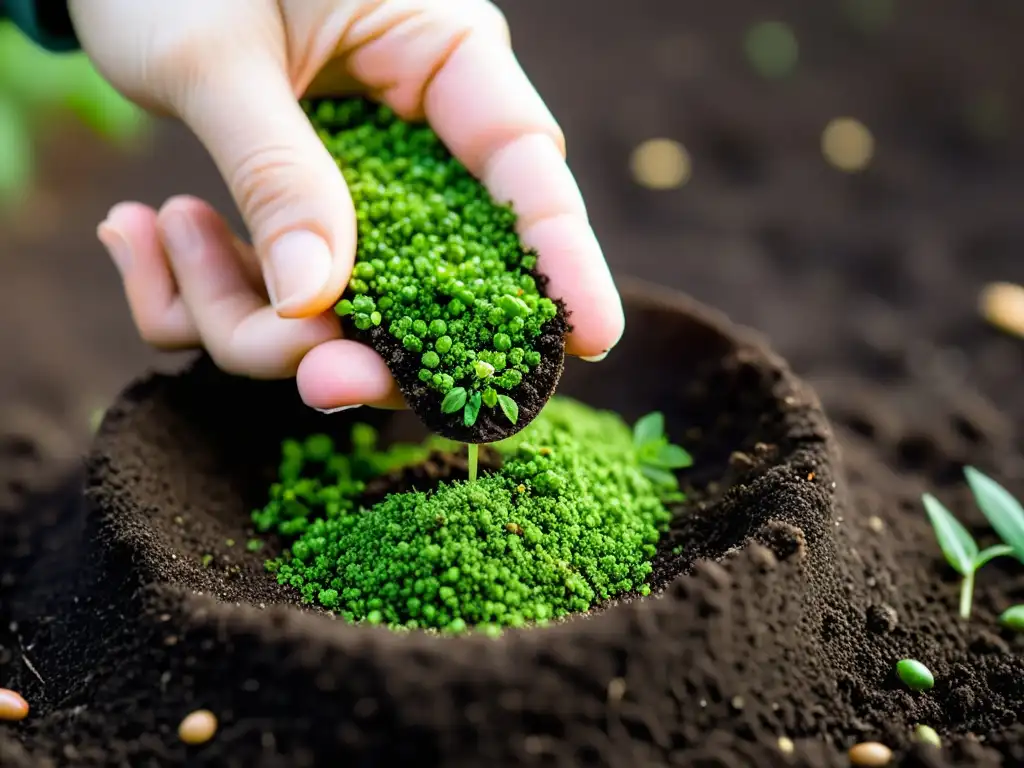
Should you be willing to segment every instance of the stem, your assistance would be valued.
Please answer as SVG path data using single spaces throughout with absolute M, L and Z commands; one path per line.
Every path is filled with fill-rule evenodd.
M 475 482 L 477 478 L 479 453 L 479 444 L 472 443 L 468 445 L 468 456 L 469 478 L 469 482 Z
M 960 604 L 960 616 L 965 620 L 970 618 L 974 583 L 974 572 L 972 571 L 964 576 L 961 587 Z

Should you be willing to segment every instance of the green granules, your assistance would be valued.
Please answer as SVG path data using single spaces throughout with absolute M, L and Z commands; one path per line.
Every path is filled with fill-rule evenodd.
M 647 595 L 655 547 L 671 516 L 652 481 L 644 474 L 629 426 L 613 413 L 598 411 L 566 398 L 555 397 L 529 426 L 509 440 L 493 445 L 505 459 L 502 468 L 473 482 L 445 482 L 428 492 L 394 493 L 366 510 L 356 502 L 367 471 L 395 466 L 416 453 L 409 445 L 379 456 L 364 451 L 357 473 L 351 458 L 323 455 L 319 437 L 311 440 L 321 453 L 312 459 L 299 443 L 287 443 L 281 482 L 272 489 L 272 502 L 253 516 L 262 531 L 274 529 L 294 540 L 285 556 L 268 564 L 282 583 L 296 587 L 306 602 L 316 602 L 350 620 L 408 628 L 431 628 L 457 632 L 474 625 L 489 633 L 587 610 L 602 601 L 631 590 Z
M 396 344 L 402 372 L 438 396 L 435 406 L 447 414 L 460 413 L 463 425 L 473 427 L 483 407 L 515 424 L 518 418 L 515 389 L 542 361 L 536 343 L 546 325 L 559 313 L 555 303 L 541 294 L 533 274 L 537 257 L 522 246 L 514 230 L 516 218 L 510 207 L 494 203 L 486 190 L 447 150 L 430 127 L 405 123 L 386 107 L 357 99 L 306 105 L 312 123 L 342 171 L 355 202 L 358 230 L 356 262 L 352 279 L 336 311 L 364 334 L 382 328 Z

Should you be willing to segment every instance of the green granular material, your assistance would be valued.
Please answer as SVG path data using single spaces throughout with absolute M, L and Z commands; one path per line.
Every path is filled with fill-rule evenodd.
M 557 304 L 542 295 L 533 273 L 537 256 L 522 245 L 515 232 L 516 217 L 509 206 L 495 203 L 485 188 L 451 155 L 430 127 L 402 121 L 389 108 L 359 99 L 305 105 L 311 121 L 345 177 L 356 207 L 358 231 L 356 261 L 350 283 L 335 311 L 364 332 L 380 326 L 419 361 L 419 381 L 442 397 L 454 389 L 464 389 L 468 397 L 451 399 L 450 413 L 473 401 L 466 418 L 475 421 L 481 397 L 485 407 L 496 408 L 497 395 L 515 389 L 542 360 L 534 345 L 546 323 L 557 316 Z
M 472 482 L 443 482 L 430 492 L 394 493 L 368 509 L 357 504 L 361 482 L 345 456 L 325 456 L 323 438 L 312 438 L 322 452 L 312 459 L 299 443 L 287 442 L 280 483 L 272 487 L 270 504 L 253 515 L 259 529 L 296 537 L 284 556 L 267 564 L 281 583 L 295 587 L 307 603 L 318 603 L 348 620 L 401 628 L 430 628 L 458 632 L 473 626 L 487 632 L 546 621 L 588 609 L 626 591 L 647 594 L 656 546 L 671 517 L 654 483 L 642 472 L 630 427 L 616 414 L 595 410 L 565 397 L 554 397 L 532 424 L 510 439 L 493 445 L 505 460 L 501 469 Z M 364 452 L 361 465 L 367 473 L 411 461 L 423 448 L 405 446 L 383 453 Z

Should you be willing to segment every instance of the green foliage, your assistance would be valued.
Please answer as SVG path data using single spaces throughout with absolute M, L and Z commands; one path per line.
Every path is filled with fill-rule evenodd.
M 253 516 L 260 531 L 275 531 L 292 542 L 284 556 L 267 564 L 281 583 L 293 586 L 307 602 L 316 602 L 350 620 L 401 628 L 430 628 L 459 633 L 472 626 L 489 633 L 587 610 L 599 602 L 633 589 L 647 595 L 656 545 L 672 516 L 661 500 L 661 490 L 643 472 L 629 426 L 613 413 L 594 410 L 568 398 L 554 397 L 531 424 L 511 438 L 492 445 L 503 458 L 503 467 L 472 482 L 443 482 L 429 492 L 394 493 L 368 509 L 359 507 L 359 494 L 370 475 L 422 455 L 425 447 L 394 447 L 385 452 L 367 452 L 365 443 L 357 458 L 329 452 L 325 440 L 284 443 L 281 478 L 271 489 L 271 501 Z
M 1017 558 L 1024 563 L 1024 508 L 1005 488 L 973 467 L 968 466 L 964 468 L 964 473 L 979 508 L 1005 544 L 1010 547 Z
M 519 412 L 519 408 L 517 403 L 509 397 L 505 395 L 497 395 L 496 399 L 507 419 L 513 424 L 518 423 Z
M 1024 605 L 1017 605 L 1009 608 L 1000 615 L 999 621 L 1002 626 L 1017 632 L 1024 632 Z
M 690 467 L 693 461 L 689 453 L 679 446 L 671 444 L 665 433 L 665 425 L 663 413 L 653 412 L 639 419 L 634 426 L 633 441 L 639 463 L 644 474 L 667 494 L 672 494 L 678 499 L 678 481 L 673 470 Z
M 896 665 L 897 674 L 901 681 L 912 690 L 920 692 L 929 690 L 934 687 L 935 682 L 933 674 L 923 663 L 913 659 L 902 659 Z
M 481 184 L 453 157 L 429 127 L 400 121 L 388 108 L 359 99 L 306 104 L 311 121 L 347 180 L 357 211 L 358 237 L 356 262 L 347 291 L 335 310 L 362 331 L 378 325 L 410 352 L 421 356 L 420 383 L 444 397 L 443 413 L 456 413 L 450 393 L 463 388 L 467 394 L 460 407 L 470 409 L 480 402 L 471 395 L 490 389 L 511 394 L 542 359 L 534 344 L 558 311 L 552 300 L 542 297 L 533 274 L 537 257 L 522 246 L 515 232 L 515 216 L 509 206 L 495 203 Z M 463 412 L 464 424 L 476 424 L 479 409 Z M 489 396 L 483 407 L 497 408 L 497 400 Z
M 962 577 L 960 604 L 960 616 L 965 619 L 970 618 L 975 572 L 994 557 L 1010 555 L 1014 552 L 1006 546 L 994 546 L 980 551 L 972 536 L 946 507 L 936 498 L 930 494 L 923 494 L 922 500 L 941 549 L 947 561 Z

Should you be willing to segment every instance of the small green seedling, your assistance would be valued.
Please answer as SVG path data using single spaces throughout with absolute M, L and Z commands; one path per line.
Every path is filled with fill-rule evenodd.
M 914 732 L 915 738 L 918 742 L 932 746 L 936 748 L 941 748 L 941 740 L 934 728 L 924 724 L 920 724 L 915 727 Z
M 1011 549 L 1014 556 L 1024 563 L 1024 507 L 1002 486 L 973 467 L 967 466 L 963 471 L 978 506 L 1004 543 Z
M 920 692 L 927 691 L 934 687 L 935 682 L 933 674 L 923 663 L 913 659 L 903 659 L 896 663 L 896 672 L 901 681 L 912 690 Z
M 1002 626 L 1008 629 L 1018 632 L 1024 632 L 1024 605 L 1017 605 L 1009 608 L 1000 615 L 999 621 Z
M 678 481 L 672 470 L 690 467 L 693 463 L 692 456 L 680 446 L 671 444 L 665 432 L 665 423 L 663 413 L 653 412 L 638 420 L 634 426 L 633 440 L 642 472 L 655 484 L 669 491 L 678 491 Z
M 931 494 L 923 494 L 922 500 L 942 551 L 949 565 L 962 576 L 960 600 L 960 616 L 965 619 L 970 618 L 972 603 L 975 574 L 984 564 L 997 557 L 1015 554 L 1010 546 L 998 545 L 979 551 L 978 545 L 970 534 L 948 509 Z
M 493 395 L 493 390 L 487 390 L 482 393 L 478 391 L 471 394 L 463 387 L 456 387 L 448 391 L 442 402 L 441 409 L 444 414 L 452 414 L 462 410 L 463 414 L 463 422 L 466 427 L 474 426 L 478 418 L 482 406 L 499 407 L 510 423 L 517 424 L 519 415 L 519 408 L 513 399 L 506 395 Z

